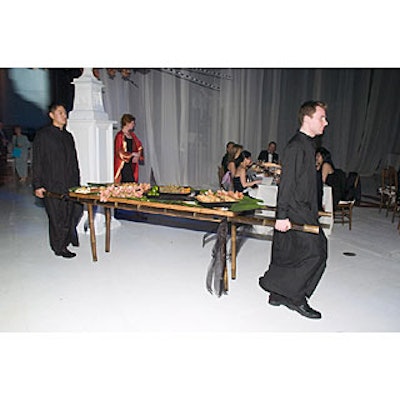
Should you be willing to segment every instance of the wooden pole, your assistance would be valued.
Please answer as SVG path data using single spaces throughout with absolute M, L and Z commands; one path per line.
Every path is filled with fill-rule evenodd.
M 237 216 L 229 219 L 233 222 L 245 224 L 250 225 L 257 225 L 274 227 L 275 225 L 276 219 L 263 217 L 262 216 L 252 217 Z M 304 224 L 304 225 L 291 222 L 291 228 L 292 230 L 304 232 L 308 233 L 319 234 L 319 226 L 311 225 Z

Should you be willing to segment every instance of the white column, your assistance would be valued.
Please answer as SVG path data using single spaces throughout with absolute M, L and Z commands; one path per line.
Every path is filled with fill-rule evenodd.
M 72 83 L 75 87 L 75 91 L 73 109 L 69 114 L 67 125 L 67 129 L 73 134 L 76 146 L 81 178 L 81 185 L 85 185 L 90 182 L 95 183 L 112 183 L 114 174 L 113 169 L 113 154 L 114 148 L 113 125 L 117 121 L 111 121 L 104 109 L 102 91 L 103 83 L 94 76 L 91 68 L 84 68 L 82 75 L 78 78 L 74 79 Z M 95 229 L 97 234 L 101 234 L 105 232 L 105 219 L 102 208 L 99 208 L 95 218 Z M 78 226 L 78 231 L 83 232 L 87 223 L 87 211 Z M 111 224 L 111 228 L 119 226 L 120 222 L 112 218 Z
M 117 121 L 111 121 L 104 109 L 102 93 L 103 83 L 93 75 L 91 68 L 85 68 L 82 75 L 78 78 L 74 79 L 72 83 L 75 87 L 75 92 L 73 109 L 69 114 L 67 129 L 73 134 L 76 144 L 81 175 L 81 184 L 84 185 L 89 182 L 102 183 L 109 183 L 113 182 L 113 125 Z

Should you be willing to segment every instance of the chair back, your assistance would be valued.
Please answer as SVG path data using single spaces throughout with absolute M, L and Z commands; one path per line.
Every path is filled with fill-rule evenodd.
M 224 175 L 224 169 L 222 165 L 219 165 L 218 168 L 218 181 L 220 186 L 221 186 L 223 177 Z
M 396 192 L 398 192 L 398 177 L 397 172 L 393 166 L 389 166 L 387 167 L 382 169 L 381 174 L 381 187 L 384 188 L 392 189 Z
M 380 195 L 380 204 L 379 211 L 384 207 L 386 208 L 386 216 L 388 215 L 389 209 L 395 206 L 396 200 L 397 195 L 399 190 L 398 185 L 398 177 L 397 172 L 393 166 L 389 166 L 382 169 L 381 174 L 381 187 L 377 190 Z

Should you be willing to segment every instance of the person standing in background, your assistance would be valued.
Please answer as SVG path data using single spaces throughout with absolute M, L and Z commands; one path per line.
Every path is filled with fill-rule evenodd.
M 0 121 L 0 154 L 1 160 L 6 161 L 7 159 L 7 155 L 8 141 L 5 133 L 3 129 L 4 126 L 2 121 Z
M 139 178 L 139 163 L 144 163 L 144 153 L 143 146 L 141 142 L 134 132 L 136 121 L 135 117 L 130 114 L 124 114 L 121 118 L 121 130 L 116 135 L 114 141 L 114 183 L 138 182 Z
M 13 155 L 15 159 L 15 166 L 17 174 L 21 183 L 25 183 L 27 179 L 28 175 L 28 154 L 30 146 L 29 140 L 26 136 L 22 134 L 21 126 L 18 125 L 14 127 L 12 143 L 13 147 Z
M 301 106 L 298 115 L 300 128 L 287 144 L 282 161 L 282 170 L 277 200 L 276 220 L 269 268 L 259 280 L 260 287 L 270 293 L 268 303 L 273 306 L 283 305 L 305 317 L 316 319 L 321 318 L 321 313 L 309 306 L 307 300 L 312 295 L 326 267 L 327 251 L 327 241 L 321 226 L 318 234 L 313 234 L 291 230 L 291 223 L 319 225 L 318 216 L 318 205 L 315 160 L 315 137 L 323 134 L 324 129 L 328 124 L 326 113 L 327 105 L 319 101 L 308 101 Z
M 46 192 L 51 192 L 61 195 L 68 195 L 69 189 L 80 185 L 80 172 L 74 139 L 71 133 L 65 129 L 67 115 L 65 107 L 61 104 L 55 103 L 49 107 L 49 113 L 52 123 L 47 127 L 43 128 L 36 133 L 33 144 L 32 184 L 35 196 L 44 200 L 44 204 L 49 223 L 49 238 L 51 248 L 57 256 L 68 258 L 76 257 L 76 253 L 67 250 L 67 245 L 80 246 L 76 229 L 83 212 L 83 206 L 65 197 L 61 198 L 46 196 Z

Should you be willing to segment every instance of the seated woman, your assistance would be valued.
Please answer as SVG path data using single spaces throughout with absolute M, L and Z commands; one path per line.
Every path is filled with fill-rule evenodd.
M 345 173 L 341 170 L 335 168 L 331 158 L 331 154 L 327 149 L 323 147 L 319 147 L 316 151 L 317 186 L 318 188 L 318 199 L 319 209 L 322 210 L 322 202 L 323 184 L 325 184 L 332 187 L 332 193 L 334 209 L 336 209 L 337 205 L 339 201 L 344 199 L 345 185 Z
M 247 181 L 247 177 L 246 173 L 248 167 L 252 165 L 251 153 L 245 150 L 240 153 L 240 154 L 235 161 L 236 170 L 233 179 L 233 191 L 243 192 L 247 188 L 261 183 L 263 181 L 261 180 Z
M 235 174 L 236 170 L 236 166 L 235 161 L 242 151 L 243 150 L 243 146 L 238 144 L 235 144 L 232 148 L 228 162 L 227 167 L 227 171 L 223 177 L 221 181 L 221 186 L 226 190 L 233 190 L 233 178 Z

